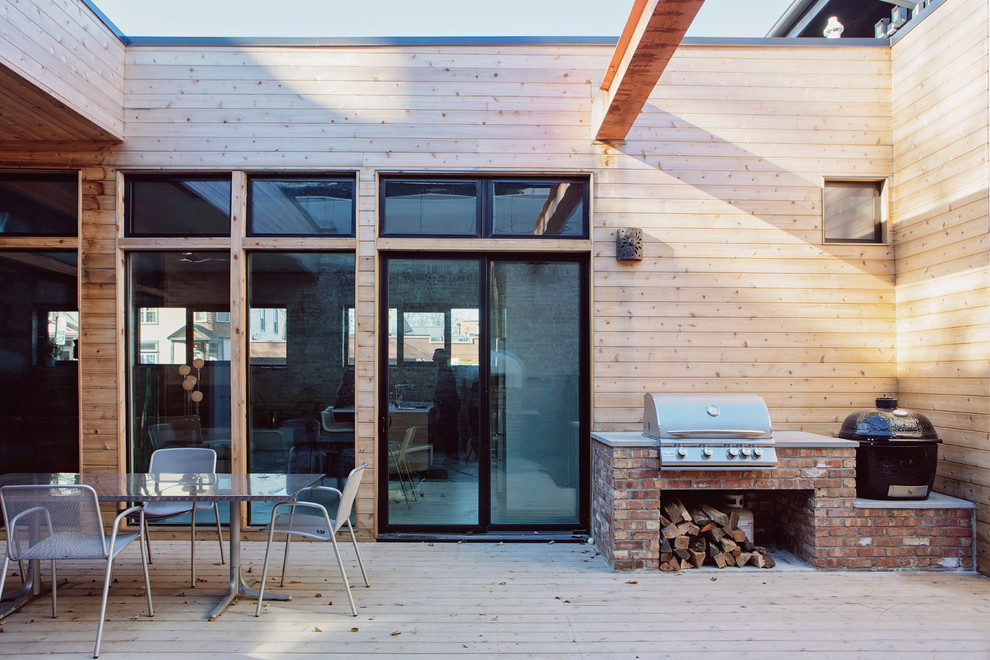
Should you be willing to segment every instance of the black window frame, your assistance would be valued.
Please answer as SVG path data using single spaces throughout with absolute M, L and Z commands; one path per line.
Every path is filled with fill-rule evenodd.
M 515 173 L 493 176 L 473 176 L 453 173 L 448 176 L 424 175 L 384 175 L 380 178 L 378 194 L 380 219 L 379 236 L 384 238 L 504 239 L 515 240 L 523 239 L 538 240 L 586 240 L 590 238 L 590 177 L 571 174 L 540 174 Z M 388 231 L 386 212 L 386 189 L 389 182 L 475 183 L 478 189 L 476 228 L 475 234 L 431 233 L 415 233 Z M 580 183 L 582 187 L 582 230 L 579 235 L 556 235 L 495 233 L 494 218 L 495 183 L 562 183 Z
M 75 190 L 74 220 L 71 232 L 43 231 L 0 231 L 0 236 L 45 238 L 54 237 L 78 237 L 80 233 L 80 216 L 79 205 L 81 197 L 81 189 L 78 170 L 5 170 L 0 172 L 0 182 L 5 180 L 12 181 L 62 183 L 68 185 L 70 181 Z
M 356 236 L 357 216 L 357 176 L 355 172 L 278 172 L 264 171 L 266 172 L 248 173 L 246 189 L 247 202 L 246 223 L 246 235 L 253 237 L 312 237 L 329 238 L 338 237 L 347 238 Z M 350 228 L 349 232 L 337 233 L 291 233 L 259 232 L 254 230 L 253 213 L 254 189 L 252 184 L 256 181 L 268 181 L 272 182 L 287 181 L 345 181 L 350 182 L 352 186 L 350 204 L 351 209 Z
M 183 172 L 151 173 L 125 173 L 124 182 L 124 236 L 130 238 L 203 238 L 230 237 L 232 229 L 233 203 L 233 177 L 231 172 Z M 155 232 L 135 231 L 133 225 L 135 215 L 133 187 L 135 183 L 146 182 L 184 181 L 222 181 L 227 183 L 230 188 L 230 197 L 228 203 L 227 228 L 225 232 L 212 232 L 192 233 L 185 231 L 163 232 Z
M 379 190 L 380 236 L 384 238 L 396 237 L 401 238 L 479 238 L 483 237 L 481 221 L 484 215 L 485 199 L 486 190 L 482 180 L 476 177 L 454 175 L 441 177 L 423 175 L 415 176 L 389 176 L 380 178 Z M 392 232 L 388 231 L 386 215 L 387 201 L 386 189 L 389 183 L 400 183 L 473 184 L 475 188 L 475 230 L 473 234 L 463 233 L 426 233 Z

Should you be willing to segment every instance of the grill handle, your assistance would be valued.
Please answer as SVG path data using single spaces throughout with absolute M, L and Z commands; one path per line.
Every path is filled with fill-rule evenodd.
M 671 430 L 665 431 L 669 436 L 690 438 L 721 437 L 755 438 L 767 435 L 767 431 L 763 430 L 739 429 L 687 429 L 685 430 Z

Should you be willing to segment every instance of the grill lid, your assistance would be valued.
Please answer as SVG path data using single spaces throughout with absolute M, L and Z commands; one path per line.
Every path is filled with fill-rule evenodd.
M 762 398 L 755 394 L 733 393 L 651 393 L 644 396 L 643 434 L 651 438 L 689 441 L 694 440 L 752 440 L 773 438 L 768 409 Z
M 939 441 L 933 425 L 924 415 L 910 410 L 897 407 L 897 399 L 884 396 L 876 399 L 876 408 L 858 410 L 846 417 L 835 437 L 851 440 L 882 442 Z

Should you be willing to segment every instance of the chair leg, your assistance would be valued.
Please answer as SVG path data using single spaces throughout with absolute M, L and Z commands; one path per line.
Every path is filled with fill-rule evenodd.
M 344 585 L 346 594 L 347 594 L 351 610 L 354 617 L 358 615 L 356 607 L 345 571 L 342 558 L 334 534 L 331 534 L 330 538 L 334 552 Z
M 195 540 L 195 524 L 196 510 L 194 505 L 191 514 L 191 587 L 196 587 L 195 572 L 195 567 L 196 563 L 195 556 L 196 555 L 195 551 L 196 547 Z
M 219 547 L 220 549 L 221 564 L 225 563 L 223 547 L 223 540 L 222 531 L 219 513 L 218 503 L 214 502 L 213 506 L 215 514 L 218 536 Z
M 0 598 L 2 598 L 3 590 L 5 585 L 6 577 L 6 572 L 8 568 L 9 564 L 9 557 L 5 552 L 2 566 L 2 570 L 0 570 Z M 26 580 L 22 569 L 22 583 Z M 22 563 L 18 561 L 19 565 Z
M 113 558 L 108 558 L 102 595 L 95 647 L 93 657 L 96 658 L 99 656 L 99 652 L 107 603 L 108 597 L 108 593 L 112 571 L 113 562 Z
M 281 576 L 280 581 L 280 586 L 284 588 L 284 581 L 287 569 L 287 565 L 289 554 L 291 534 L 287 534 L 286 537 L 284 552 L 283 557 L 283 563 Z
M 151 592 L 149 571 L 148 570 L 148 565 L 150 562 L 150 556 L 146 552 L 146 547 L 140 538 L 138 542 L 141 552 L 142 565 L 145 581 L 147 602 L 149 613 L 149 617 L 153 617 L 154 615 Z M 143 523 L 142 528 L 147 527 Z
M 267 578 L 270 556 L 273 543 L 274 529 L 274 524 L 272 524 L 272 529 L 270 530 L 263 565 L 261 580 L 258 590 L 258 599 L 255 616 L 259 617 L 261 612 L 263 601 L 263 594 Z
M 56 560 L 52 559 L 51 562 L 51 580 L 52 602 L 52 618 L 57 618 L 57 581 L 58 583 L 56 572 Z
M 349 520 L 346 520 L 347 525 L 358 562 L 366 587 L 370 587 L 371 586 L 359 551 L 354 531 Z

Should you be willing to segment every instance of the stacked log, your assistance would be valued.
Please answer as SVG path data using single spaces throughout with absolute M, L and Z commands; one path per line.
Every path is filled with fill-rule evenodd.
M 660 519 L 662 527 L 661 550 L 661 571 L 671 571 L 698 568 L 705 564 L 713 564 L 721 569 L 731 565 L 739 567 L 750 565 L 760 568 L 771 568 L 776 564 L 766 548 L 754 545 L 738 526 L 738 514 L 730 508 L 727 513 L 706 504 L 695 506 L 689 512 L 680 499 L 673 499 L 665 504 Z

